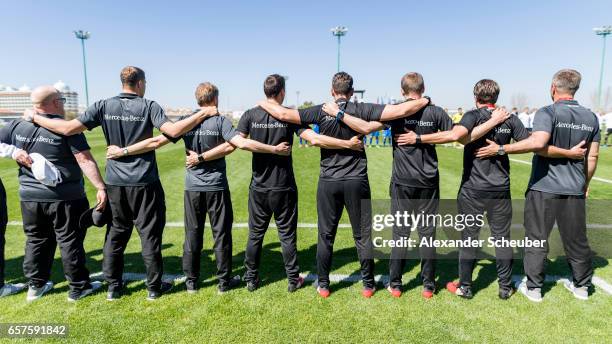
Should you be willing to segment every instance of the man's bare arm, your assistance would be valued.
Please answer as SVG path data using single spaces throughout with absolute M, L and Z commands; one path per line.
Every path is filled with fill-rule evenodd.
M 588 197 L 589 189 L 589 185 L 591 180 L 595 173 L 597 166 L 599 154 L 599 148 L 600 142 L 592 142 L 589 146 L 587 154 L 587 158 L 585 161 L 585 173 L 586 177 L 585 190 L 585 196 Z
M 99 210 L 103 210 L 106 205 L 106 188 L 102 177 L 99 170 L 97 163 L 91 154 L 92 153 L 88 150 L 80 152 L 74 154 L 76 160 L 84 175 L 87 177 L 97 190 L 97 194 L 96 196 L 98 205 L 97 208 Z
M 385 106 L 380 119 L 382 121 L 389 121 L 410 116 L 414 114 L 424 107 L 430 103 L 430 99 L 425 97 L 419 99 L 407 101 L 399 104 L 393 105 L 390 104 Z
M 276 103 L 275 103 L 266 100 L 258 102 L 258 105 L 262 107 L 268 113 L 278 120 L 290 123 L 297 124 L 301 124 L 300 116 L 298 110 L 286 108 Z
M 564 149 L 551 145 L 547 145 L 544 149 L 534 152 L 539 155 L 550 158 L 567 158 L 575 160 L 584 160 L 587 150 L 587 148 L 585 147 L 586 143 L 584 140 L 570 149 Z
M 282 155 L 286 156 L 290 154 L 291 150 L 291 146 L 286 142 L 281 143 L 275 146 L 265 144 L 254 140 L 248 139 L 240 135 L 235 135 L 229 142 L 233 145 L 241 149 L 253 152 L 260 153 L 264 153 Z
M 235 150 L 234 146 L 227 142 L 225 142 L 201 154 L 197 154 L 197 153 L 193 151 L 189 151 L 186 160 L 186 167 L 191 168 L 201 163 L 200 156 L 203 161 L 210 161 L 219 159 L 226 156 L 230 154 Z
M 188 131 L 192 129 L 197 125 L 202 122 L 205 118 L 213 116 L 218 115 L 218 110 L 216 106 L 202 106 L 198 112 L 188 117 L 178 121 L 174 122 L 169 121 L 163 124 L 160 128 L 161 131 L 167 135 L 174 138 L 180 137 Z
M 441 144 L 459 141 L 468 136 L 468 129 L 460 125 L 455 125 L 451 130 L 438 132 L 436 133 L 421 135 L 421 143 L 430 144 Z M 412 131 L 406 131 L 408 132 L 395 136 L 395 139 L 398 145 L 411 145 L 416 144 L 416 133 Z
M 58 134 L 65 136 L 69 136 L 81 133 L 88 129 L 87 127 L 81 123 L 78 119 L 67 120 L 61 119 L 53 119 L 37 114 L 35 110 L 29 109 L 25 111 L 23 116 L 24 120 L 29 121 L 47 129 Z
M 382 130 L 384 126 L 381 122 L 375 121 L 367 121 L 345 112 L 341 120 L 352 129 L 357 132 L 361 134 L 366 135 L 376 131 Z M 328 114 L 329 116 L 336 117 L 339 112 L 339 107 L 337 103 L 333 102 L 328 103 L 324 104 L 322 110 Z
M 159 135 L 157 136 L 143 140 L 127 147 L 120 147 L 113 145 L 107 147 L 106 159 L 116 159 L 128 155 L 137 155 L 145 153 L 151 151 L 155 150 L 171 142 L 163 135 Z M 127 154 L 125 154 L 125 150 L 127 150 Z
M 344 149 L 359 150 L 363 150 L 363 141 L 357 136 L 355 136 L 349 140 L 344 140 L 335 138 L 328 136 L 315 133 L 312 129 L 308 129 L 303 131 L 300 135 L 300 137 L 310 142 L 314 146 L 322 148 L 331 149 Z
M 540 151 L 545 148 L 550 138 L 550 133 L 543 131 L 535 131 L 528 138 L 511 144 L 504 145 L 504 151 L 508 154 L 517 154 Z M 498 154 L 499 150 L 499 145 L 493 141 L 487 140 L 488 145 L 481 148 L 476 151 L 476 157 L 484 159 Z
M 466 144 L 477 140 L 488 133 L 492 130 L 498 125 L 502 123 L 508 119 L 512 115 L 508 111 L 502 108 L 496 108 L 491 114 L 491 118 L 485 122 L 477 126 L 466 136 L 463 136 L 457 141 L 465 145 Z

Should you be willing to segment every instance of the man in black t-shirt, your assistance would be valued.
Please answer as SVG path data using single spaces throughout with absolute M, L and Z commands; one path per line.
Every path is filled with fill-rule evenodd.
M 393 162 L 390 188 L 391 206 L 391 212 L 436 214 L 439 202 L 439 182 L 437 154 L 434 145 L 418 144 L 400 146 L 393 140 Z M 393 136 L 402 133 L 406 130 L 412 130 L 420 134 L 426 134 L 449 130 L 452 126 L 452 122 L 449 116 L 442 108 L 429 104 L 411 116 L 388 121 L 383 123 L 390 126 Z M 406 248 L 392 248 L 389 270 L 390 280 L 387 289 L 394 297 L 401 297 L 402 276 L 405 266 Z M 422 247 L 420 251 L 421 259 L 421 276 L 423 284 L 423 297 L 431 298 L 435 290 L 435 247 L 428 248 Z M 408 73 L 403 76 L 401 81 L 402 95 L 409 101 L 422 99 L 425 88 L 423 77 L 418 73 Z M 362 130 L 366 128 L 370 130 L 376 130 L 384 124 L 379 122 L 370 123 L 345 112 L 342 120 L 355 130 Z M 410 229 L 406 227 L 393 226 L 393 240 L 410 237 Z M 435 238 L 435 226 L 418 226 L 419 238 Z M 334 116 L 338 110 L 336 105 L 330 103 L 325 105 L 325 111 Z
M 25 151 L 33 157 L 37 153 L 35 165 L 44 159 L 53 165 L 59 177 L 51 179 L 51 174 L 42 179 L 37 166 L 28 167 L 20 165 L 19 174 L 19 192 L 26 243 L 23 267 L 25 276 L 29 279 L 28 301 L 33 301 L 41 297 L 53 287 L 50 277 L 56 246 L 60 247 L 64 273 L 69 284 L 68 301 L 76 301 L 91 294 L 101 286 L 101 282 L 91 282 L 86 265 L 86 258 L 83 243 L 87 228 L 80 228 L 79 219 L 88 208 L 88 201 L 85 194 L 83 172 L 97 189 L 97 210 L 105 209 L 107 199 L 105 185 L 84 135 L 63 136 L 20 119 L 12 122 L 0 130 L 0 141 L 12 144 Z M 31 98 L 38 117 L 43 117 L 52 121 L 61 121 L 65 114 L 64 109 L 65 99 L 60 92 L 51 86 L 41 86 L 32 91 Z
M 138 156 L 162 147 L 171 141 L 175 143 L 183 139 L 187 156 L 184 199 L 185 227 L 185 239 L 183 247 L 183 268 L 186 278 L 186 288 L 188 293 L 197 293 L 200 276 L 200 263 L 206 214 L 209 216 L 214 244 L 213 248 L 216 260 L 219 294 L 223 293 L 239 285 L 240 276 L 231 276 L 232 250 L 232 235 L 233 211 L 230 192 L 226 174 L 225 156 L 233 152 L 235 146 L 258 154 L 281 155 L 287 156 L 290 152 L 290 145 L 286 142 L 280 142 L 274 146 L 243 138 L 233 128 L 230 120 L 219 115 L 206 118 L 206 119 L 180 137 L 172 138 L 161 135 L 138 142 L 124 148 L 112 145 L 107 148 L 107 159 L 118 159 L 130 156 Z M 205 82 L 198 85 L 195 92 L 197 104 L 202 108 L 210 107 L 217 108 L 219 89 L 211 83 Z M 198 115 L 198 111 L 180 118 L 179 122 Z
M 248 290 L 253 291 L 259 287 L 259 264 L 264 236 L 272 216 L 274 214 L 281 246 L 285 269 L 289 283 L 288 288 L 289 292 L 293 292 L 303 285 L 304 280 L 299 275 L 299 268 L 297 258 L 297 246 L 298 194 L 292 164 L 292 156 L 283 156 L 253 153 L 252 168 L 253 173 L 249 193 L 249 237 L 245 254 L 245 278 Z M 292 145 L 295 133 L 313 145 L 327 149 L 352 149 L 357 152 L 363 149 L 361 140 L 356 136 L 343 140 L 317 134 L 304 124 L 298 125 L 280 121 L 269 114 L 260 106 L 247 110 L 241 117 L 236 130 L 244 136 L 260 142 L 273 145 L 283 142 L 287 142 Z M 268 100 L 281 105 L 285 96 L 285 79 L 276 73 L 267 77 L 264 83 L 264 92 Z
M 531 177 L 526 195 L 524 222 L 527 239 L 535 241 L 541 239 L 544 243 L 541 247 L 525 247 L 524 266 L 526 278 L 518 284 L 518 290 L 533 302 L 542 302 L 541 290 L 545 277 L 545 264 L 549 247 L 547 241 L 556 221 L 572 275 L 572 281 L 567 281 L 564 285 L 577 299 L 588 300 L 593 273 L 592 254 L 587 240 L 586 226 L 585 199 L 588 195 L 589 183 L 595 172 L 598 158 L 600 135 L 598 119 L 592 111 L 580 105 L 573 98 L 579 88 L 581 77 L 579 72 L 565 68 L 554 75 L 551 86 L 551 94 L 554 104 L 542 108 L 536 113 L 533 123 L 533 132 L 529 139 L 511 144 L 489 142 L 488 146 L 480 148 L 476 153 L 477 157 L 488 158 L 495 150 L 510 153 L 522 153 L 553 148 L 557 150 L 574 152 L 577 154 L 559 154 L 555 151 L 547 155 L 537 154 L 533 156 Z
M 124 252 L 135 224 L 142 241 L 142 254 L 147 273 L 148 300 L 154 300 L 173 287 L 170 283 L 162 282 L 163 269 L 162 252 L 162 235 L 166 220 L 165 194 L 160 181 L 154 151 L 139 155 L 128 156 L 115 160 L 110 160 L 106 166 L 106 177 L 109 200 L 113 219 L 107 230 L 104 247 L 103 271 L 108 284 L 107 300 L 112 301 L 120 298 L 124 284 L 122 280 Z M 72 135 L 101 126 L 108 145 L 124 147 L 153 136 L 153 129 L 157 128 L 170 137 L 179 137 L 202 121 L 206 116 L 217 114 L 216 108 L 205 108 L 196 115 L 174 123 L 169 121 L 161 107 L 156 102 L 143 98 L 146 88 L 145 72 L 138 67 L 129 66 L 122 69 L 120 77 L 122 84 L 123 92 L 117 96 L 96 102 L 79 117 L 70 121 L 49 119 L 42 116 L 29 116 L 34 123 L 62 135 Z
M 318 228 L 319 233 L 317 247 L 318 292 L 323 297 L 329 297 L 329 275 L 331 268 L 333 246 L 340 218 L 346 206 L 361 267 L 361 274 L 363 286 L 362 295 L 367 298 L 371 297 L 375 290 L 374 271 L 374 262 L 372 258 L 370 189 L 367 174 L 367 161 L 365 152 L 346 149 L 335 149 L 321 148 L 321 168 L 317 193 Z M 349 102 L 354 90 L 352 77 L 343 71 L 335 74 L 332 80 L 332 94 L 338 107 L 344 112 L 352 114 L 367 121 L 392 120 L 412 114 L 430 102 L 426 99 L 418 100 L 397 105 L 383 105 Z M 258 104 L 274 117 L 282 121 L 297 124 L 319 124 L 321 134 L 344 140 L 348 140 L 361 133 L 352 129 L 340 120 L 326 114 L 323 110 L 323 105 L 297 110 L 285 108 L 271 101 L 263 101 Z

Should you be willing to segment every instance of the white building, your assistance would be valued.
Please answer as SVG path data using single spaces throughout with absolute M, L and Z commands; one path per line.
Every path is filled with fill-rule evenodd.
M 7 112 L 22 113 L 24 110 L 32 107 L 32 103 L 30 99 L 31 89 L 26 85 L 24 85 L 18 89 L 8 86 L 0 85 L 0 110 L 5 110 L 1 112 Z M 57 89 L 59 90 L 66 99 L 65 108 L 67 116 L 75 116 L 78 112 L 78 94 L 70 89 L 67 85 L 60 80 L 53 85 Z

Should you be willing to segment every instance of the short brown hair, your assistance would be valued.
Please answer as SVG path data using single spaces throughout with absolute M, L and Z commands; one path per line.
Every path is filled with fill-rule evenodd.
M 267 77 L 264 82 L 264 92 L 267 98 L 272 98 L 278 96 L 285 88 L 285 78 L 278 74 L 272 74 Z
M 475 84 L 473 92 L 477 102 L 481 104 L 496 104 L 500 91 L 499 85 L 494 80 L 488 79 L 482 79 Z
M 219 92 L 216 86 L 209 82 L 205 82 L 199 84 L 196 89 L 195 94 L 196 99 L 199 106 L 203 106 L 211 104 L 218 96 Z
M 424 91 L 424 82 L 423 78 L 421 74 L 414 72 L 405 74 L 402 78 L 401 83 L 401 87 L 404 93 L 407 94 L 414 92 L 415 93 L 422 94 Z
M 145 72 L 141 69 L 137 67 L 133 66 L 125 66 L 121 71 L 120 78 L 123 85 L 134 86 L 140 81 L 145 79 Z
M 348 73 L 344 72 L 338 72 L 333 76 L 332 83 L 332 88 L 336 94 L 345 95 L 350 94 L 353 90 L 353 79 Z
M 578 71 L 571 69 L 563 69 L 554 74 L 552 82 L 560 92 L 571 94 L 572 96 L 576 93 L 580 86 L 581 79 L 581 75 Z

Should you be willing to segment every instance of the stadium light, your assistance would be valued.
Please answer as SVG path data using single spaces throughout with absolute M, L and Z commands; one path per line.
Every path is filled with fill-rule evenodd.
M 331 29 L 332 34 L 337 37 L 337 47 L 338 45 L 337 54 L 337 70 L 339 73 L 340 69 L 340 51 L 341 37 L 345 35 L 348 31 L 348 28 L 343 26 L 338 26 Z
M 73 31 L 77 39 L 81 40 L 82 50 L 83 67 L 84 73 L 85 86 L 85 90 L 86 104 L 88 108 L 89 106 L 88 86 L 87 73 L 86 63 L 85 44 L 85 40 L 90 38 L 91 35 L 90 32 L 85 31 L 81 30 L 75 30 L 77 31 Z
M 604 71 L 605 58 L 606 42 L 606 37 L 612 33 L 612 26 L 602 26 L 604 27 L 592 28 L 596 35 L 602 36 L 603 47 L 602 48 L 602 55 L 600 71 L 600 76 L 598 90 L 598 94 L 597 107 L 602 111 L 601 106 L 602 86 Z

